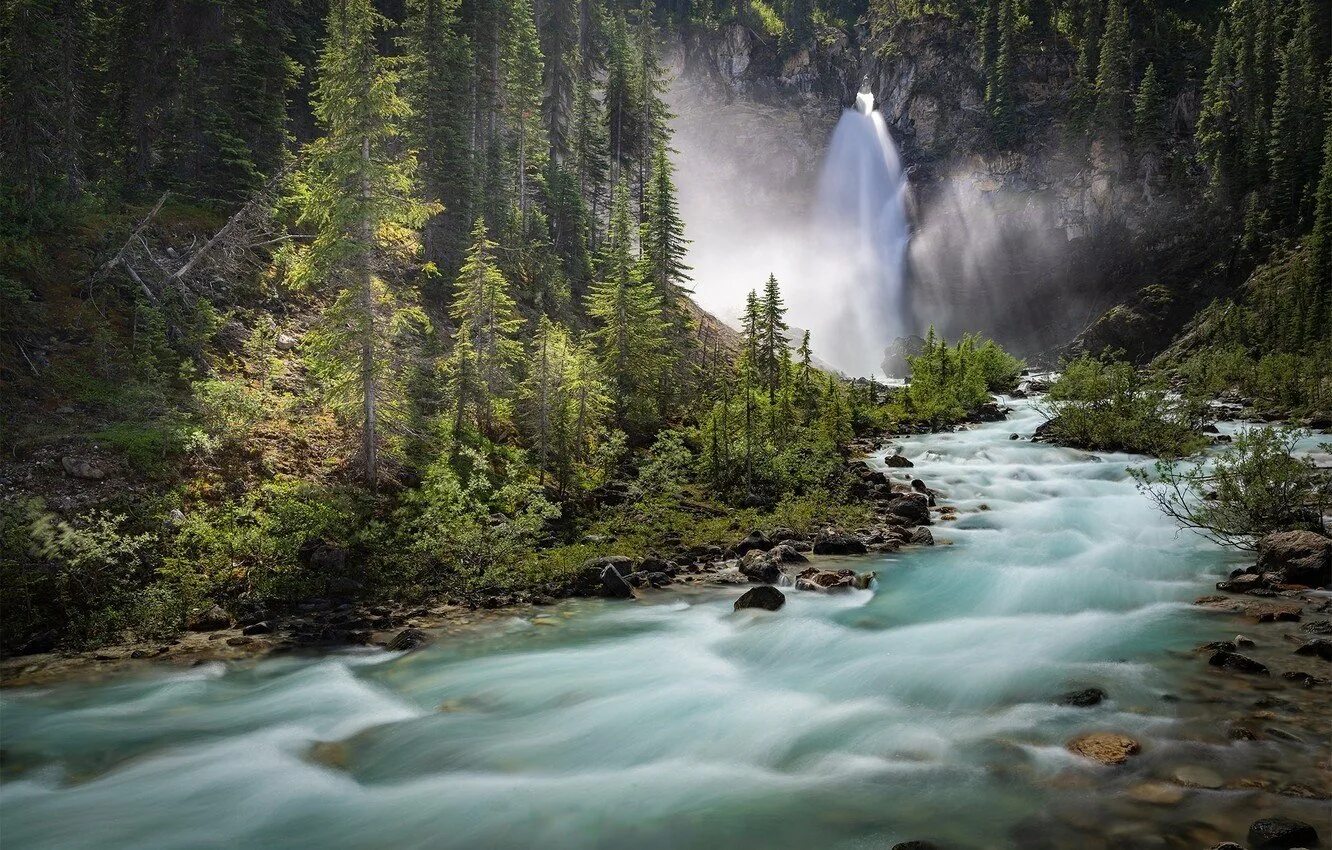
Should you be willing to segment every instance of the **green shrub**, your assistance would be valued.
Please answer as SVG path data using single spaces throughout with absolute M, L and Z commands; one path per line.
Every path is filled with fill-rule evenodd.
M 1190 528 L 1219 543 L 1251 548 L 1266 533 L 1295 529 L 1322 530 L 1322 517 L 1332 498 L 1329 476 L 1308 458 L 1295 456 L 1296 444 L 1308 434 L 1297 429 L 1260 427 L 1241 430 L 1230 446 L 1212 458 L 1203 458 L 1187 465 L 1159 461 L 1150 473 L 1139 469 L 1131 470 L 1139 485 L 1160 508 L 1183 527 Z
M 1127 362 L 1101 360 L 1085 355 L 1067 363 L 1048 393 L 1043 412 L 1049 417 L 1048 432 L 1055 442 L 1090 450 L 1123 451 L 1165 457 L 1183 457 L 1199 450 L 1206 444 L 1198 429 L 1202 422 L 1202 410 L 1199 404 L 1171 393 L 1159 378 L 1148 378 Z

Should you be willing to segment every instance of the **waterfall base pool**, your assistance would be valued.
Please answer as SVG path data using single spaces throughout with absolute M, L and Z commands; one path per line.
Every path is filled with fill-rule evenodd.
M 1192 606 L 1235 559 L 1197 537 L 1179 533 L 1138 494 L 1124 467 L 1141 459 L 1090 454 L 1008 438 L 1033 431 L 1037 414 L 1023 405 L 1010 421 L 900 442 L 921 476 L 959 510 L 956 521 L 935 524 L 939 545 L 856 562 L 879 573 L 874 589 L 830 596 L 792 591 L 779 612 L 731 611 L 743 587 L 652 592 L 633 602 L 574 601 L 521 614 L 409 655 L 364 651 L 129 676 L 107 682 L 4 691 L 0 825 L 6 850 L 26 848 L 708 848 L 885 848 L 915 838 L 946 848 L 1205 847 L 1223 840 L 1241 841 L 1251 819 L 1278 814 L 1305 819 L 1329 839 L 1327 791 L 1327 712 L 1320 695 L 1275 678 L 1257 682 L 1206 668 L 1192 647 L 1234 632 L 1237 620 Z M 1079 732 L 1121 732 L 1141 741 L 1143 751 L 1121 767 L 1103 767 L 1070 754 L 1063 744 Z M 1085 686 L 1102 688 L 1109 699 L 1091 708 L 1061 705 L 1059 695 Z M 1280 643 L 1276 633 L 1249 626 L 1258 642 Z M 1253 740 L 1233 731 L 1247 722 Z

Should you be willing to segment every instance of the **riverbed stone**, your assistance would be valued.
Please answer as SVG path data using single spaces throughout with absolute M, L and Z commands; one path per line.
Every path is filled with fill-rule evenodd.
M 830 531 L 822 533 L 814 543 L 813 552 L 818 555 L 854 555 L 865 554 L 869 551 L 864 541 L 852 534 L 838 531 Z
M 742 540 L 736 545 L 735 550 L 737 555 L 743 555 L 753 550 L 757 550 L 766 551 L 774 547 L 774 542 L 762 531 L 757 529 L 752 531 Z
M 835 571 L 822 569 L 815 567 L 808 567 L 800 572 L 796 577 L 795 587 L 799 590 L 833 592 L 851 590 L 856 585 L 856 575 L 853 570 L 845 569 Z
M 1332 641 L 1324 638 L 1316 638 L 1311 640 L 1299 647 L 1293 653 L 1297 655 L 1312 657 L 1327 661 L 1332 662 Z
M 885 508 L 892 515 L 912 525 L 928 525 L 930 521 L 928 498 L 925 494 L 912 492 L 899 495 L 887 502 Z
M 759 583 L 774 584 L 780 580 L 782 573 L 780 565 L 766 552 L 755 549 L 747 552 L 741 558 L 738 565 L 738 570 L 752 582 Z
M 1220 649 L 1209 658 L 1209 665 L 1227 670 L 1244 674 L 1265 676 L 1271 675 L 1269 669 L 1262 663 L 1236 652 Z
M 909 542 L 914 545 L 929 546 L 935 546 L 935 541 L 929 528 L 921 526 L 914 529 L 910 535 Z
M 885 457 L 885 464 L 891 468 L 914 468 L 914 463 L 900 454 L 893 454 Z
M 1324 587 L 1332 584 L 1332 538 L 1312 531 L 1301 530 L 1280 532 L 1268 535 L 1259 540 L 1257 566 L 1261 572 L 1273 571 L 1281 574 L 1285 583 L 1296 584 L 1312 587 Z
M 393 637 L 385 647 L 392 651 L 410 651 L 422 648 L 432 643 L 433 639 L 427 632 L 416 628 L 406 628 Z
M 1254 850 L 1291 850 L 1295 848 L 1318 846 L 1319 838 L 1314 827 L 1304 822 L 1283 817 L 1257 819 L 1249 826 L 1248 839 Z
M 1067 742 L 1066 747 L 1073 753 L 1108 766 L 1120 765 L 1126 762 L 1130 757 L 1139 753 L 1141 749 L 1140 743 L 1125 734 L 1106 732 L 1092 732 L 1077 737 Z
M 901 842 L 894 845 L 890 850 L 940 850 L 939 845 L 929 841 L 921 840 L 910 840 L 905 842 Z
M 781 543 L 768 552 L 768 556 L 773 560 L 780 563 L 807 563 L 809 559 L 789 543 Z
M 1107 698 L 1107 693 L 1099 687 L 1088 687 L 1064 693 L 1059 699 L 1060 704 L 1076 707 L 1091 707 L 1099 704 Z
M 1216 789 L 1222 787 L 1223 779 L 1219 774 L 1208 768 L 1197 765 L 1183 765 L 1172 771 L 1171 778 L 1181 786 L 1209 789 Z
M 608 565 L 602 571 L 600 577 L 602 588 L 602 595 L 612 598 L 626 599 L 633 597 L 633 590 L 631 586 L 615 565 Z
M 747 609 L 758 609 L 770 611 L 776 611 L 784 605 L 786 600 L 785 595 L 775 587 L 766 584 L 749 589 L 735 601 L 733 608 L 737 611 Z
M 1175 805 L 1181 802 L 1187 794 L 1180 786 L 1158 781 L 1148 781 L 1130 787 L 1126 792 L 1128 797 L 1136 801 L 1158 805 Z

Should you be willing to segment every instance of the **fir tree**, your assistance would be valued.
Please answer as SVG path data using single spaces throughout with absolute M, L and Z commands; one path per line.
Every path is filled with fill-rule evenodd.
M 484 220 L 478 219 L 472 231 L 472 244 L 455 285 L 455 298 L 450 312 L 461 337 L 471 348 L 471 368 L 478 394 L 476 425 L 481 434 L 491 439 L 496 438 L 507 417 L 507 400 L 511 397 L 515 370 L 522 358 L 522 346 L 515 336 L 523 323 L 518 314 L 508 283 L 495 264 L 496 244 L 489 240 Z
M 1321 170 L 1314 201 L 1314 223 L 1309 239 L 1311 281 L 1315 289 L 1319 291 L 1324 305 L 1323 319 L 1327 320 L 1326 310 L 1332 306 L 1332 120 L 1328 120 L 1325 132 Z
M 1211 62 L 1204 83 L 1201 108 L 1195 132 L 1200 160 L 1209 173 L 1211 192 L 1216 196 L 1225 196 L 1234 190 L 1239 168 L 1238 121 L 1234 100 L 1232 49 L 1227 23 L 1224 19 L 1220 24 L 1214 41 Z
M 540 50 L 544 60 L 544 90 L 543 111 L 550 158 L 557 163 L 563 162 L 570 153 L 575 91 L 579 78 L 578 57 L 578 44 L 580 33 L 578 0 L 546 0 L 539 7 Z
M 1314 0 L 1304 0 L 1298 24 L 1282 55 L 1280 75 L 1272 112 L 1272 133 L 1269 151 L 1275 211 L 1280 219 L 1287 222 L 1297 221 L 1307 209 L 1308 192 L 1316 178 L 1322 143 L 1322 123 L 1324 110 L 1320 88 L 1323 76 L 1319 69 L 1320 40 L 1326 40 L 1326 32 L 1318 33 Z
M 292 182 L 301 223 L 315 229 L 314 241 L 294 254 L 290 273 L 295 282 L 308 285 L 329 284 L 337 294 L 310 349 L 329 402 L 342 411 L 356 410 L 362 437 L 362 458 L 367 482 L 373 487 L 378 483 L 381 420 L 396 421 L 401 415 L 389 336 L 391 327 L 401 326 L 385 316 L 398 306 L 388 285 L 374 274 L 378 263 L 391 249 L 400 248 L 405 229 L 419 227 L 436 208 L 414 199 L 415 158 L 398 150 L 399 125 L 411 112 L 397 92 L 398 76 L 376 50 L 376 36 L 384 22 L 369 0 L 336 0 L 330 6 L 325 39 L 314 96 L 315 114 L 326 135 L 307 147 L 306 166 Z
M 409 10 L 403 49 L 406 60 L 405 89 L 413 108 L 409 138 L 420 154 L 419 174 L 425 196 L 441 203 L 444 209 L 427 224 L 424 236 L 426 256 L 451 276 L 460 266 L 467 247 L 472 220 L 473 162 L 469 82 L 472 62 L 470 45 L 460 29 L 457 0 L 413 0 Z
M 775 403 L 776 396 L 785 378 L 785 366 L 789 358 L 786 334 L 788 326 L 785 320 L 786 309 L 781 296 L 778 281 L 771 273 L 765 285 L 764 293 L 759 303 L 760 314 L 758 318 L 757 343 L 758 364 L 770 404 Z
M 678 302 L 682 293 L 688 291 L 683 285 L 690 280 L 689 267 L 684 261 L 689 241 L 684 238 L 684 223 L 679 211 L 671 167 L 664 142 L 659 142 L 654 155 L 651 176 L 647 186 L 641 242 L 646 276 L 651 282 L 666 305 L 673 306 Z
M 589 292 L 587 311 L 599 325 L 592 335 L 597 344 L 603 373 L 615 392 L 618 420 L 628 426 L 641 429 L 651 422 L 662 353 L 666 343 L 661 301 L 651 282 L 642 279 L 632 255 L 633 226 L 627 185 L 622 180 L 615 190 L 608 234 L 598 262 L 598 279 Z
M 512 0 L 502 59 L 504 79 L 504 118 L 513 138 L 510 142 L 519 232 L 527 232 L 528 214 L 534 200 L 539 195 L 549 149 L 542 117 L 542 92 L 543 62 L 530 0 Z
M 1119 137 L 1129 125 L 1131 100 L 1130 85 L 1129 25 L 1127 11 L 1121 0 L 1110 0 L 1106 15 L 1104 33 L 1099 51 L 1099 62 L 1096 87 L 1097 91 L 1096 117 L 1100 128 L 1109 135 Z
M 986 89 L 986 102 L 989 107 L 994 136 L 998 145 L 1005 148 L 1015 145 L 1021 135 L 1015 93 L 1015 65 L 1017 58 L 1017 48 L 1013 4 L 1013 0 L 997 0 L 1000 5 L 997 26 L 997 50 L 993 70 Z
M 1156 67 L 1153 63 L 1148 65 L 1143 77 L 1139 84 L 1134 100 L 1134 141 L 1140 151 L 1151 151 L 1156 149 L 1164 142 L 1163 111 L 1164 94 L 1156 72 Z

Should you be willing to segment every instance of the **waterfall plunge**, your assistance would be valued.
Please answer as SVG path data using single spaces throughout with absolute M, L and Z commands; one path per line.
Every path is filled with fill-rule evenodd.
M 810 327 L 814 347 L 829 363 L 855 376 L 880 372 L 886 346 L 897 337 L 916 332 L 905 288 L 904 265 L 909 236 L 905 205 L 906 182 L 897 150 L 889 135 L 882 114 L 874 109 L 873 93 L 862 91 L 856 98 L 855 110 L 847 109 L 836 126 L 820 177 L 812 222 L 815 250 L 804 265 L 803 284 L 792 293 L 792 313 Z

